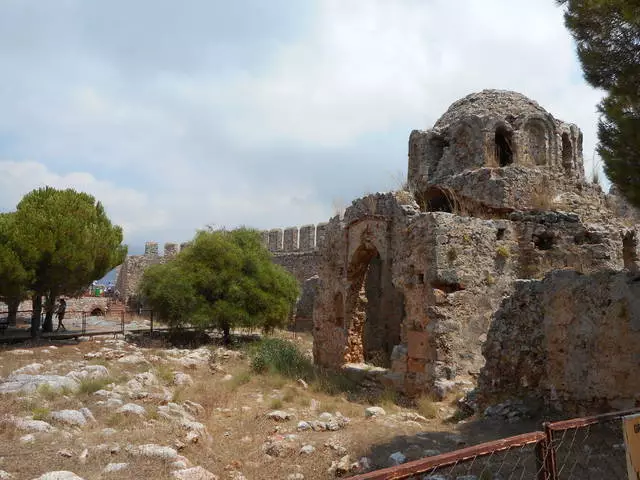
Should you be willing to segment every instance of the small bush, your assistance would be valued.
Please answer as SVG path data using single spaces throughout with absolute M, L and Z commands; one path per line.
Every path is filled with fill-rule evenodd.
M 155 375 L 161 380 L 165 383 L 169 384 L 173 382 L 174 378 L 174 374 L 173 370 L 168 366 L 163 364 L 159 364 L 155 369 Z
M 448 251 L 447 256 L 450 263 L 452 263 L 456 260 L 458 256 L 457 252 L 454 247 L 451 247 Z
M 46 420 L 50 414 L 50 410 L 48 408 L 42 407 L 34 407 L 32 411 L 32 418 L 35 420 Z
M 290 388 L 286 388 L 283 394 L 282 398 L 283 402 L 287 402 L 289 403 L 291 402 L 299 395 L 295 388 L 288 387 Z
M 290 342 L 285 340 L 274 338 L 267 338 L 257 343 L 250 353 L 252 370 L 258 373 L 277 373 L 288 378 L 296 379 L 303 378 L 308 380 L 313 377 L 313 365 L 309 359 L 304 356 L 297 347 Z
M 274 398 L 270 403 L 269 408 L 272 409 L 278 409 L 283 407 L 283 401 L 279 398 Z
M 398 393 L 396 390 L 389 388 L 385 388 L 379 395 L 376 400 L 383 408 L 389 409 L 395 407 L 398 400 Z
M 493 285 L 497 282 L 496 281 L 495 277 L 490 274 L 487 274 L 486 279 L 487 286 L 488 285 Z
M 322 371 L 317 373 L 311 387 L 313 391 L 325 393 L 329 395 L 336 395 L 342 393 L 352 393 L 358 391 L 358 384 L 351 378 L 341 372 L 326 371 Z
M 243 370 L 235 374 L 229 382 L 229 386 L 232 391 L 234 391 L 239 387 L 248 383 L 251 381 L 251 372 L 247 370 Z
M 424 417 L 429 419 L 433 419 L 437 417 L 438 409 L 434 401 L 433 397 L 426 395 L 419 397 L 416 401 L 416 407 L 418 412 Z
M 505 246 L 499 246 L 498 248 L 497 246 L 496 253 L 501 257 L 506 258 L 510 257 L 511 253 L 509 249 Z
M 94 393 L 97 391 L 102 389 L 114 381 L 109 377 L 104 377 L 102 378 L 92 379 L 86 378 L 81 380 L 78 391 L 79 394 L 84 394 L 89 395 Z
M 49 384 L 44 383 L 39 385 L 37 389 L 37 393 L 43 398 L 50 401 L 53 400 L 63 393 L 62 392 L 51 387 Z

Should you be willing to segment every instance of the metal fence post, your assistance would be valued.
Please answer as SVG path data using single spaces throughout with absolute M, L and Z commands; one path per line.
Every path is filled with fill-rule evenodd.
M 122 333 L 124 336 L 125 332 L 125 314 L 124 310 L 122 311 L 121 312 L 121 327 Z
M 558 475 L 556 457 L 556 452 L 555 447 L 553 443 L 553 431 L 550 427 L 550 423 L 546 421 L 543 425 L 545 434 L 546 452 L 545 464 L 546 468 L 546 480 L 558 480 Z
M 151 310 L 150 313 L 150 333 L 153 333 L 154 319 L 153 310 Z
M 81 316 L 82 322 L 82 327 L 81 329 L 83 336 L 86 332 L 86 312 L 83 311 Z
M 537 470 L 536 480 L 549 480 L 549 474 L 547 470 L 546 459 L 548 452 L 548 444 L 545 438 L 536 444 L 535 450 L 536 462 L 536 472 Z

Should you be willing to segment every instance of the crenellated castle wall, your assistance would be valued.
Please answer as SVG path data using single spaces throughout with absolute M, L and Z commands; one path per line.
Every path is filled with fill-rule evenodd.
M 302 286 L 305 280 L 317 274 L 319 259 L 319 248 L 323 246 L 326 236 L 326 223 L 321 223 L 317 225 L 306 225 L 299 227 L 290 227 L 282 229 L 273 229 L 261 232 L 264 246 L 272 253 L 274 262 L 280 265 L 292 274 Z M 189 246 L 191 242 L 177 243 L 165 243 L 162 256 L 158 242 L 149 241 L 145 243 L 144 255 L 129 255 L 120 267 L 116 282 L 116 288 L 120 293 L 125 302 L 129 302 L 131 298 L 135 296 L 138 286 L 144 272 L 149 266 L 163 263 Z

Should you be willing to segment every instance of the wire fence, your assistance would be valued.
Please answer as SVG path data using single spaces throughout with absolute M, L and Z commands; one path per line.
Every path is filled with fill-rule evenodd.
M 402 479 L 439 480 L 573 480 L 628 480 L 626 453 L 622 421 L 625 416 L 640 413 L 640 408 L 624 411 L 595 416 L 543 424 L 543 430 L 502 439 L 391 467 L 354 476 L 350 480 L 398 480 Z
M 60 324 L 55 313 L 52 318 L 53 332 L 42 332 L 41 336 L 72 335 L 89 335 L 105 333 L 125 333 L 129 331 L 141 331 L 162 328 L 154 318 L 154 311 L 147 309 L 132 310 L 121 308 L 112 310 L 96 308 L 92 311 L 74 310 L 67 310 Z M 0 312 L 0 338 L 10 339 L 29 338 L 31 329 L 33 310 L 18 310 L 16 316 L 15 321 L 10 324 L 8 320 L 8 312 Z M 39 317 L 39 330 L 41 330 L 45 319 L 44 310 Z

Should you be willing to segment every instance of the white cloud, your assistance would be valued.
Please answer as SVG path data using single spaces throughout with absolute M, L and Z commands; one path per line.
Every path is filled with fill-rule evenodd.
M 15 206 L 25 194 L 37 188 L 48 186 L 61 189 L 71 188 L 91 194 L 98 200 L 102 202 L 113 223 L 122 226 L 126 235 L 137 236 L 147 230 L 157 230 L 169 227 L 169 219 L 166 211 L 154 207 L 150 202 L 148 196 L 133 189 L 120 187 L 112 183 L 96 179 L 92 174 L 84 172 L 73 172 L 65 174 L 57 174 L 41 163 L 30 161 L 18 162 L 5 160 L 0 162 L 0 204 Z
M 71 186 L 88 191 L 104 202 L 115 222 L 123 225 L 129 242 L 186 240 L 203 224 L 250 225 L 265 228 L 323 221 L 332 213 L 331 203 L 337 195 L 348 201 L 368 190 L 386 189 L 392 173 L 406 168 L 407 139 L 411 128 L 429 128 L 454 100 L 485 87 L 517 90 L 533 98 L 558 118 L 578 124 L 585 134 L 584 151 L 588 166 L 596 143 L 596 104 L 602 95 L 582 82 L 571 39 L 563 24 L 562 12 L 554 3 L 525 0 L 394 0 L 317 0 L 314 16 L 302 20 L 296 35 L 279 34 L 277 42 L 266 33 L 291 29 L 293 19 L 285 20 L 284 2 L 279 3 L 282 13 L 270 13 L 270 21 L 284 23 L 265 26 L 250 43 L 245 37 L 254 27 L 238 33 L 237 44 L 228 25 L 221 40 L 204 22 L 186 22 L 198 30 L 193 36 L 182 23 L 173 24 L 166 8 L 155 11 L 152 27 L 141 40 L 135 19 L 119 33 L 118 48 L 105 44 L 111 32 L 103 31 L 92 38 L 80 11 L 92 10 L 90 4 L 71 2 L 77 8 L 55 13 L 56 20 L 46 30 L 34 25 L 28 31 L 32 42 L 14 46 L 20 54 L 7 53 L 11 37 L 0 43 L 0 61 L 5 67 L 0 84 L 0 158 L 35 160 L 0 162 L 0 209 L 8 210 L 30 189 L 40 185 Z M 244 54 L 221 66 L 212 53 L 218 44 L 228 58 L 237 46 Z M 154 45 L 168 45 L 174 35 L 181 46 L 164 56 Z M 116 2 L 91 20 L 107 15 L 118 18 Z M 198 8 L 191 4 L 185 18 L 200 18 Z M 242 18 L 244 10 L 237 6 L 237 20 Z

